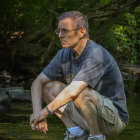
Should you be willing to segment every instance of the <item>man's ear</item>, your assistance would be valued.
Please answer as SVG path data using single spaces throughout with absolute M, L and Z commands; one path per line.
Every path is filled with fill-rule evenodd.
M 80 39 L 81 38 L 86 34 L 86 28 L 81 28 L 79 31 L 80 35 Z

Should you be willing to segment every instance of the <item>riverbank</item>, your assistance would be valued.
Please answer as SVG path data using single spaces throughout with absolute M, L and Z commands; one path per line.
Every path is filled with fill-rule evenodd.
M 5 110 L 0 116 L 0 139 L 3 140 L 16 140 L 21 139 L 26 140 L 24 139 L 37 140 L 63 140 L 65 131 L 66 129 L 62 123 L 55 115 L 51 116 L 47 116 L 49 117 L 47 118 L 49 131 L 48 130 L 47 134 L 43 134 L 39 132 L 31 130 L 31 128 L 29 124 L 29 119 L 30 115 L 32 112 L 32 108 L 31 103 L 26 102 L 13 102 L 9 104 Z M 140 112 L 140 101 L 139 103 L 140 97 L 137 93 L 133 92 L 135 93 L 130 93 L 129 98 L 128 96 L 127 101 L 128 109 L 130 117 L 129 123 L 125 130 L 118 136 L 114 138 L 107 138 L 107 140 L 139 140 L 140 138 Z
M 9 87 L 9 85 L 5 85 L 5 86 L 1 85 L 0 88 L 0 96 L 2 92 L 6 100 L 1 102 L 0 111 L 0 140 L 16 140 L 20 139 L 41 140 L 63 140 L 65 131 L 66 129 L 65 127 L 59 119 L 54 115 L 47 118 L 49 131 L 45 134 L 39 133 L 41 132 L 34 131 L 30 128 L 29 121 L 30 114 L 32 114 L 32 108 L 31 101 L 30 90 L 27 90 L 23 85 L 21 86 L 15 86 Z M 130 74 L 123 72 L 123 76 L 124 82 L 127 88 L 128 92 L 126 92 L 128 109 L 130 117 L 129 123 L 125 130 L 118 136 L 114 138 L 107 138 L 107 140 L 139 140 L 140 138 L 140 133 L 139 135 L 140 129 L 140 101 L 139 103 L 140 97 L 140 89 L 139 91 L 140 83 L 140 78 L 138 75 Z

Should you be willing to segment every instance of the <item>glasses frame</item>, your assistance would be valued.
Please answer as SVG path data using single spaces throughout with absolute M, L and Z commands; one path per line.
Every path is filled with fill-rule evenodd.
M 56 29 L 55 32 L 57 36 L 60 34 L 61 31 L 62 35 L 64 35 L 64 36 L 68 34 L 68 33 L 72 31 L 79 30 L 79 28 L 70 30 L 66 29 L 62 29 L 64 28 L 60 29 Z

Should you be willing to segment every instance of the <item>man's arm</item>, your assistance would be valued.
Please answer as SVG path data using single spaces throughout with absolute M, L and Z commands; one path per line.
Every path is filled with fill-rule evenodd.
M 81 93 L 88 85 L 86 82 L 82 81 L 73 81 L 73 82 L 61 91 L 59 95 L 48 105 L 48 109 L 52 112 L 56 111 L 56 110 L 64 105 L 73 99 Z
M 50 80 L 47 76 L 42 73 L 35 79 L 35 80 L 32 85 L 31 88 L 32 103 L 33 107 L 33 114 L 35 114 L 39 113 L 42 109 L 42 92 L 43 86 L 49 82 Z
M 43 86 L 49 82 L 51 80 L 42 73 L 35 79 L 35 81 L 33 83 L 31 87 L 32 103 L 33 109 L 33 113 L 30 117 L 30 124 L 33 130 L 37 130 L 42 132 L 45 133 L 46 133 L 46 132 L 48 129 L 46 119 L 42 119 L 41 121 L 37 123 L 35 127 L 33 127 L 33 124 L 35 120 L 34 119 L 37 113 L 38 114 L 42 109 L 42 92 Z
M 73 82 L 61 91 L 58 95 L 48 106 L 48 108 L 50 112 L 54 112 L 61 107 L 73 99 L 85 89 L 88 85 L 86 82 L 82 81 L 73 81 Z M 35 127 L 37 123 L 47 117 L 49 113 L 48 112 L 45 107 L 35 118 L 35 120 L 33 126 L 34 127 Z

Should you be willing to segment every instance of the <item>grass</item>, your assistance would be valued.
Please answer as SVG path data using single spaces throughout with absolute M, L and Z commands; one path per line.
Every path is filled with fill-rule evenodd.
M 48 122 L 49 132 L 48 130 L 47 134 L 43 134 L 39 132 L 31 130 L 29 123 L 29 117 L 32 111 L 32 109 L 31 104 L 27 103 L 13 103 L 15 104 L 11 104 L 11 109 L 7 109 L 5 113 L 4 114 L 0 116 L 0 139 L 3 140 L 13 139 L 14 140 L 22 139 L 35 140 L 62 140 L 64 137 L 63 133 L 64 134 L 66 129 L 60 120 L 55 116 L 49 116 L 47 120 Z M 129 124 L 128 125 L 124 131 L 118 136 L 114 138 L 107 138 L 107 140 L 139 140 L 140 138 L 140 105 L 139 98 L 136 94 L 132 96 L 131 95 L 131 99 L 130 96 L 127 101 L 130 118 Z

